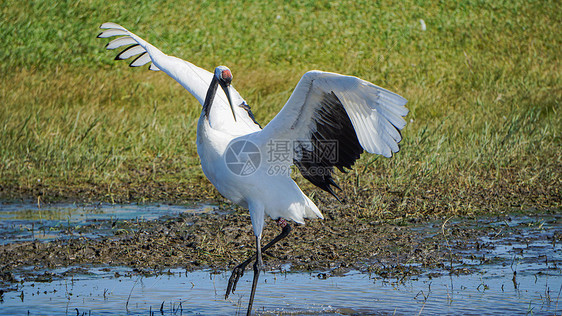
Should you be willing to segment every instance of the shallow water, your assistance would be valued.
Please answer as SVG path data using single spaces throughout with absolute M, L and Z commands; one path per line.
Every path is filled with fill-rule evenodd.
M 499 267 L 489 267 L 485 272 L 469 275 L 433 277 L 423 276 L 399 281 L 395 279 L 381 279 L 358 272 L 352 272 L 340 277 L 319 278 L 315 273 L 265 273 L 260 281 L 254 307 L 261 313 L 307 314 L 311 315 L 338 314 L 344 315 L 357 314 L 376 315 L 447 314 L 479 315 L 486 314 L 518 314 L 551 315 L 561 312 L 560 299 L 561 271 L 547 271 L 542 273 L 519 271 L 515 286 L 511 270 Z M 206 271 L 186 272 L 172 269 L 171 274 L 143 277 L 124 268 L 103 271 L 98 268 L 90 270 L 90 275 L 77 275 L 48 283 L 24 282 L 17 291 L 5 293 L 0 308 L 0 314 L 11 315 L 26 313 L 33 315 L 66 314 L 71 315 L 119 315 L 127 313 L 131 315 L 147 315 L 151 311 L 168 315 L 230 315 L 238 313 L 244 314 L 250 288 L 251 273 L 243 278 L 235 294 L 225 301 L 224 296 L 228 276 L 224 273 L 216 274 Z
M 450 276 L 447 271 L 425 271 L 423 275 L 403 279 L 387 278 L 353 271 L 341 276 L 331 276 L 327 271 L 311 273 L 268 272 L 261 275 L 254 307 L 261 314 L 351 315 L 447 315 L 452 314 L 475 315 L 520 314 L 545 315 L 562 314 L 562 243 L 553 235 L 561 233 L 562 225 L 560 217 L 536 218 L 521 216 L 512 218 L 509 222 L 486 219 L 490 225 L 518 226 L 518 233 L 499 238 L 491 234 L 480 238 L 482 258 L 468 258 L 454 267 L 478 272 Z M 49 282 L 27 281 L 25 269 L 14 276 L 23 282 L 13 285 L 17 290 L 3 293 L 0 297 L 0 315 L 28 314 L 33 315 L 148 315 L 152 312 L 156 315 L 223 315 L 244 314 L 250 289 L 252 272 L 248 270 L 241 280 L 236 293 L 225 301 L 224 296 L 229 273 L 214 273 L 210 271 L 187 272 L 178 268 L 159 275 L 147 275 L 126 267 L 70 267 L 48 271 L 38 271 L 46 274 Z M 85 225 L 94 221 L 153 219 L 163 216 L 173 216 L 183 212 L 204 212 L 213 211 L 211 206 L 106 205 L 96 206 L 59 205 L 42 209 L 40 214 L 30 205 L 12 205 L 0 205 L 0 235 L 5 243 L 32 239 L 67 238 L 65 227 Z M 41 238 L 41 229 L 48 233 Z
M 109 224 L 108 228 L 110 228 L 111 223 L 120 220 L 152 220 L 167 216 L 176 216 L 182 213 L 201 213 L 214 211 L 214 206 L 209 204 L 189 205 L 183 206 L 160 204 L 136 204 L 120 205 L 99 203 L 95 204 L 66 204 L 44 205 L 38 208 L 37 205 L 27 203 L 15 204 L 11 203 L 7 204 L 0 203 L 0 245 L 17 241 L 26 241 L 36 239 L 46 241 L 58 238 L 68 237 L 70 231 L 80 234 L 79 228 L 94 223 L 102 223 Z M 87 231 L 83 236 L 92 238 L 109 233 L 109 229 L 98 229 L 94 233 Z

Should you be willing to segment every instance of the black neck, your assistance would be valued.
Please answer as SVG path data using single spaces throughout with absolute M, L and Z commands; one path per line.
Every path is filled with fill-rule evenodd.
M 218 84 L 218 81 L 214 75 L 213 78 L 206 95 L 205 101 L 203 106 L 203 110 L 207 119 L 208 119 L 211 107 L 215 97 Z

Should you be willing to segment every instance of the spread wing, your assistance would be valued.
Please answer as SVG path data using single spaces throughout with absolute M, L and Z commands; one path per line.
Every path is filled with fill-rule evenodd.
M 131 67 L 138 67 L 150 63 L 149 69 L 157 71 L 161 70 L 177 81 L 197 99 L 203 105 L 206 93 L 212 79 L 213 74 L 206 70 L 196 66 L 191 63 L 176 57 L 166 55 L 157 48 L 123 27 L 115 23 L 108 22 L 101 25 L 99 28 L 104 30 L 96 37 L 101 38 L 105 38 L 121 36 L 107 43 L 106 48 L 110 50 L 126 46 L 124 50 L 116 56 L 115 60 L 122 60 L 137 56 L 130 64 Z
M 260 132 L 260 139 L 270 142 L 277 140 L 291 142 L 293 146 L 293 162 L 299 169 L 305 178 L 317 186 L 337 197 L 332 190 L 332 186 L 338 187 L 332 177 L 333 167 L 345 172 L 345 168 L 350 169 L 363 150 L 388 157 L 399 150 L 398 144 L 401 139 L 400 130 L 407 124 L 403 117 L 407 115 L 408 110 L 405 106 L 407 100 L 396 94 L 359 78 L 320 71 L 309 71 L 302 77 L 288 101 L 275 118 Z
M 207 92 L 213 77 L 212 73 L 191 63 L 176 57 L 167 55 L 157 48 L 122 26 L 115 23 L 108 22 L 103 24 L 99 27 L 104 30 L 98 36 L 98 38 L 106 38 L 120 36 L 107 43 L 106 48 L 110 50 L 125 47 L 123 51 L 116 56 L 115 60 L 123 60 L 136 56 L 130 64 L 131 67 L 139 67 L 150 63 L 149 69 L 156 71 L 161 70 L 174 79 L 179 83 L 187 90 L 203 105 Z M 234 109 L 238 117 L 242 118 L 236 127 L 238 129 L 254 131 L 260 129 L 259 124 L 255 121 L 249 106 L 235 89 L 231 85 L 230 90 L 231 97 L 234 105 L 238 105 Z M 230 107 L 225 94 L 222 90 L 218 90 L 215 98 L 213 108 L 217 111 L 223 110 L 230 114 Z M 216 115 L 214 117 L 220 120 L 220 116 Z

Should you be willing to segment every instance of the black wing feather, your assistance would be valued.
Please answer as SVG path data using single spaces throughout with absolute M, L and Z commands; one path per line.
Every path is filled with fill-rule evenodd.
M 333 92 L 324 94 L 320 106 L 314 116 L 315 130 L 311 135 L 310 140 L 297 141 L 294 146 L 295 154 L 293 162 L 297 167 L 305 178 L 318 187 L 333 195 L 336 199 L 340 200 L 334 192 L 332 187 L 340 188 L 335 182 L 332 176 L 335 166 L 342 172 L 347 172 L 344 168 L 351 169 L 354 163 L 360 156 L 363 151 L 356 134 L 351 121 L 340 100 Z

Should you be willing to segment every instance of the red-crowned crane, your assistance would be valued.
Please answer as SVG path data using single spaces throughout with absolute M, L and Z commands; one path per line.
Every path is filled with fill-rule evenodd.
M 406 99 L 394 93 L 359 78 L 321 71 L 310 71 L 304 74 L 286 104 L 270 123 L 263 128 L 256 122 L 249 106 L 231 84 L 233 75 L 227 67 L 219 66 L 211 73 L 188 62 L 166 54 L 133 33 L 116 23 L 103 23 L 98 38 L 118 37 L 107 44 L 106 49 L 112 49 L 127 46 L 115 59 L 126 59 L 137 56 L 129 65 L 135 67 L 150 63 L 150 70 L 161 70 L 177 81 L 201 103 L 202 109 L 197 128 L 197 148 L 203 172 L 220 193 L 232 202 L 249 209 L 256 246 L 256 254 L 235 267 L 229 280 L 225 298 L 236 289 L 236 285 L 248 264 L 255 260 L 253 280 L 247 313 L 251 314 L 259 274 L 263 267 L 262 253 L 290 233 L 291 228 L 287 219 L 303 225 L 305 218 L 324 218 L 318 208 L 301 190 L 290 176 L 290 166 L 294 164 L 306 179 L 336 197 L 332 187 L 339 188 L 332 176 L 335 167 L 345 172 L 345 168 L 350 169 L 363 151 L 390 157 L 399 150 L 400 131 L 406 124 L 403 117 L 407 115 Z M 281 233 L 262 248 L 261 241 L 266 215 L 275 220 L 281 228 Z

